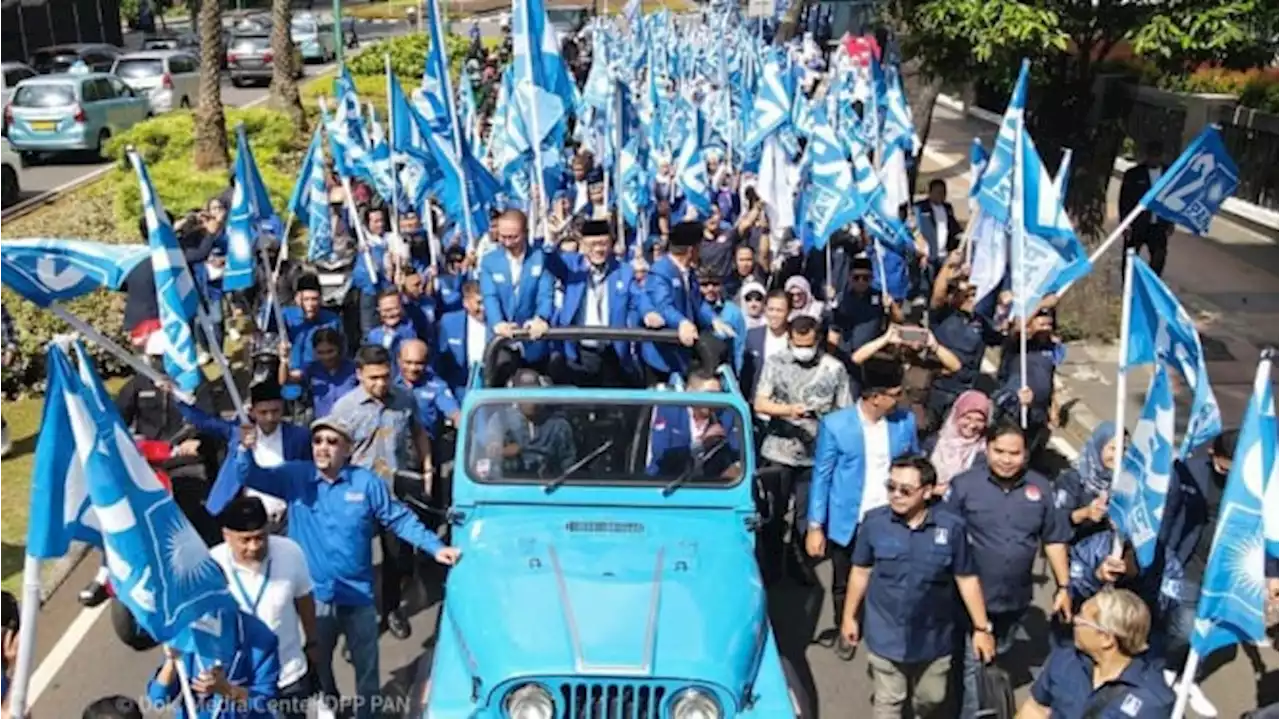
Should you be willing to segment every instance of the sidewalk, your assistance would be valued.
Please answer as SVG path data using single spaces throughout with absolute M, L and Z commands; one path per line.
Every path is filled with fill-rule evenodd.
M 1217 218 L 1204 239 L 1178 230 L 1171 239 L 1169 257 L 1163 278 L 1195 320 L 1204 346 L 1211 383 L 1219 402 L 1225 428 L 1238 426 L 1251 391 L 1258 353 L 1264 346 L 1276 344 L 1280 329 L 1280 303 L 1278 297 L 1280 250 L 1274 237 L 1261 236 Z M 1069 417 L 1057 434 L 1078 449 L 1100 421 L 1115 419 L 1118 346 L 1114 342 L 1070 342 L 1066 361 L 1059 371 L 1058 396 Z M 1232 648 L 1211 656 L 1201 688 L 1218 709 L 1220 717 L 1234 717 L 1259 706 L 1277 701 L 1277 655 L 1269 648 Z M 943 177 L 958 215 L 967 216 L 968 150 L 975 134 L 990 148 L 997 127 L 938 106 L 935 111 L 921 182 Z M 1140 368 L 1129 375 L 1125 400 L 1126 425 L 1131 428 L 1140 414 L 1151 372 Z M 1188 415 L 1190 397 L 1177 380 L 1176 414 L 1180 433 Z M 1113 180 L 1109 189 L 1108 230 L 1117 224 L 1115 201 L 1120 181 Z M 1099 260 L 1120 264 L 1119 246 Z

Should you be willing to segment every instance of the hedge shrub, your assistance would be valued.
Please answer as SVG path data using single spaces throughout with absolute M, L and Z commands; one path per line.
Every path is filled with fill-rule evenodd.
M 299 88 L 302 103 L 310 121 L 315 122 L 319 116 L 319 98 L 325 97 L 331 118 L 335 110 L 333 83 L 333 78 L 328 76 L 312 79 Z M 372 103 L 378 111 L 380 117 L 385 117 L 387 109 L 385 75 L 374 76 L 354 76 L 356 91 L 362 103 Z M 402 87 L 407 94 L 416 84 L 415 80 L 412 84 L 401 81 Z
M 114 172 L 109 176 L 114 196 L 114 216 L 120 234 L 136 235 L 136 228 L 141 217 L 140 196 L 135 174 L 124 156 L 124 148 L 132 144 L 146 161 L 154 185 L 166 209 L 176 216 L 200 206 L 227 187 L 227 172 L 219 170 L 201 172 L 193 169 L 191 163 L 194 144 L 194 121 L 191 112 L 166 114 L 139 124 L 112 139 L 107 150 L 120 159 Z M 243 122 L 256 160 L 275 207 L 281 212 L 293 188 L 295 177 L 309 138 L 299 138 L 293 125 L 286 114 L 270 109 L 229 109 L 226 114 L 230 146 L 234 155 L 236 124 Z
M 370 76 L 385 77 L 385 54 L 390 53 L 393 73 L 401 79 L 407 89 L 417 86 L 423 73 L 430 38 L 424 33 L 413 33 L 408 35 L 398 36 L 377 42 L 365 48 L 347 61 L 348 70 L 355 76 Z M 446 44 L 452 76 L 456 77 L 463 67 L 470 44 L 468 38 L 455 34 L 447 34 Z
M 1280 79 L 1275 68 L 1257 68 L 1249 70 L 1232 70 L 1218 67 L 1204 66 L 1186 76 L 1166 76 L 1160 86 L 1164 89 L 1181 92 L 1232 94 L 1238 96 L 1239 105 L 1272 113 L 1280 112 Z

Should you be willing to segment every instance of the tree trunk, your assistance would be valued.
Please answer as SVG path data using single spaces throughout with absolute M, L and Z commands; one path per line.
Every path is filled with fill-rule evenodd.
M 228 167 L 229 162 L 226 123 L 220 92 L 222 43 L 221 10 L 220 0 L 202 0 L 198 17 L 198 30 L 200 37 L 200 96 L 194 119 L 195 125 L 194 161 L 196 169 L 203 171 Z
M 297 85 L 296 78 L 301 72 L 299 61 L 295 56 L 294 47 L 290 32 L 292 17 L 291 0 L 272 0 L 272 33 L 271 44 L 273 59 L 273 73 L 270 91 L 272 106 L 288 114 L 301 137 L 307 133 L 307 124 Z
M 784 43 L 788 41 L 797 34 L 798 27 L 804 10 L 809 4 L 811 0 L 793 0 L 791 4 L 779 25 L 775 38 L 776 43 Z
M 928 141 L 932 122 L 932 113 L 938 96 L 942 88 L 942 78 L 927 76 L 921 69 L 922 64 L 917 58 L 902 61 L 902 78 L 904 92 L 914 120 L 921 144 L 914 163 L 909 171 L 909 185 L 913 193 L 921 191 L 916 186 L 923 155 L 923 151 Z

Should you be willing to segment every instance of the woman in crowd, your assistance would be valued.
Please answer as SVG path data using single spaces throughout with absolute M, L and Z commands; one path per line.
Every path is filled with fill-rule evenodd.
M 1120 457 L 1115 438 L 1116 430 L 1113 422 L 1106 421 L 1099 424 L 1082 449 L 1074 467 L 1060 475 L 1056 483 L 1056 502 L 1070 513 L 1071 523 L 1076 533 L 1076 542 L 1080 541 L 1092 534 L 1108 529 L 1107 512 L 1109 491 L 1115 466 Z
M 928 454 L 937 472 L 935 491 L 936 496 L 945 496 L 952 478 L 970 468 L 975 462 L 984 459 L 986 445 L 985 432 L 991 417 L 991 400 L 979 390 L 968 390 L 960 395 L 950 410 L 939 432 L 925 441 L 923 448 Z

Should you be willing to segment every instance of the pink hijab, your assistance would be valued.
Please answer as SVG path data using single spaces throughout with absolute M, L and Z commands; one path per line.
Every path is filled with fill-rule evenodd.
M 974 412 L 980 413 L 986 421 L 991 417 L 991 400 L 979 390 L 968 390 L 961 394 L 954 403 L 939 433 L 937 442 L 930 458 L 937 472 L 937 485 L 940 487 L 948 485 L 954 477 L 968 469 L 978 455 L 985 450 L 986 440 L 982 433 L 971 439 L 964 438 L 959 432 L 959 419 L 965 415 Z

